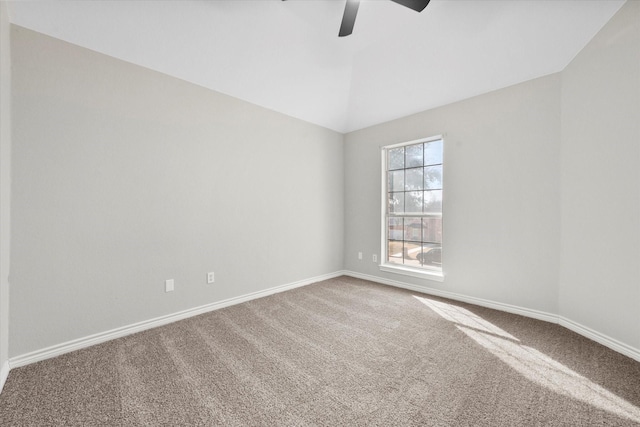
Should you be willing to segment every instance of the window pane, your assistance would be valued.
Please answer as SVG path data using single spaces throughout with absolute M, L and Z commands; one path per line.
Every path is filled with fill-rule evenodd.
M 423 166 L 423 144 L 414 145 L 405 147 L 406 157 L 406 162 L 405 167 L 408 168 L 419 166 Z
M 424 155 L 425 161 L 425 165 L 441 164 L 443 158 L 442 153 L 443 151 L 442 146 L 442 140 L 437 140 L 429 143 L 425 143 L 425 150 Z
M 386 258 L 384 262 L 395 265 L 402 265 L 419 269 L 441 270 L 442 233 L 443 171 L 443 140 L 432 140 L 431 142 L 415 143 L 394 148 L 387 148 L 385 152 L 387 162 L 385 172 L 387 181 L 386 190 L 388 207 L 386 217 L 386 227 L 384 231 L 386 248 Z
M 405 190 L 422 190 L 424 185 L 424 180 L 423 178 L 424 170 L 421 166 L 420 168 L 406 169 L 406 175 Z
M 422 251 L 422 247 L 420 243 L 415 243 L 405 242 L 404 247 L 404 264 L 407 265 L 418 267 L 421 265 L 421 260 L 420 262 L 419 257 Z
M 388 169 L 391 170 L 401 169 L 404 168 L 404 146 L 399 148 L 391 149 L 388 152 Z
M 429 242 L 442 243 L 442 218 L 422 218 L 422 242 Z
M 403 240 L 408 241 L 420 242 L 422 235 L 422 223 L 421 218 L 404 218 L 404 233 Z
M 388 219 L 388 238 L 391 240 L 403 240 L 403 218 L 392 217 Z
M 441 268 L 442 262 L 442 251 L 440 245 L 432 245 L 426 244 L 422 246 L 422 251 L 417 257 L 421 265 L 430 267 Z
M 405 197 L 403 192 L 397 192 L 393 193 L 389 193 L 389 213 L 400 213 L 404 212 L 404 201 Z
M 404 170 L 398 170 L 396 171 L 392 171 L 388 173 L 388 181 L 389 179 L 388 187 L 388 191 L 404 191 Z
M 430 166 L 424 168 L 424 189 L 442 189 L 442 165 L 436 166 Z
M 403 263 L 403 241 L 388 241 L 388 261 L 394 263 Z
M 431 191 L 424 191 L 424 213 L 440 213 L 442 210 L 442 190 L 433 190 Z
M 422 213 L 423 199 L 423 191 L 414 191 L 410 192 L 405 192 L 405 213 Z

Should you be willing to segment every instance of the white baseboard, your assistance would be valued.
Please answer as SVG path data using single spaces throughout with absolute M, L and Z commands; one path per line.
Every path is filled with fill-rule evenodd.
M 581 335 L 599 343 L 624 355 L 640 362 L 640 350 L 626 344 L 608 336 L 564 317 L 559 316 L 558 324 Z
M 205 313 L 285 291 L 341 276 L 345 274 L 342 270 L 335 272 L 302 280 L 239 296 L 193 308 L 133 324 L 70 341 L 11 358 L 7 367 L 7 376 L 9 368 L 15 368 L 58 356 L 70 352 L 118 338 L 178 321 Z
M 351 271 L 343 271 L 344 275 L 401 288 L 411 290 L 417 292 L 446 298 L 520 315 L 557 324 L 599 343 L 613 350 L 637 361 L 640 361 L 640 350 L 619 341 L 606 335 L 559 315 L 527 308 L 464 295 L 412 284 Z
M 529 317 L 553 323 L 558 323 L 558 316 L 556 315 L 541 311 L 483 299 L 431 288 L 379 277 L 350 271 L 347 271 L 343 274 L 353 277 L 414 291 L 426 294 L 442 297 L 458 301 L 469 303 L 480 306 Z
M 9 361 L 5 361 L 0 368 L 0 394 L 2 391 L 5 383 L 8 377 L 10 370 L 10 368 Z
M 640 361 L 640 350 L 623 343 L 566 318 L 550 313 L 454 293 L 350 271 L 337 271 L 332 273 L 311 278 L 235 297 L 137 323 L 55 345 L 12 358 L 3 364 L 0 370 L 0 393 L 9 373 L 10 369 L 26 365 L 118 338 L 171 323 L 205 313 L 314 283 L 345 275 L 418 292 L 469 303 L 558 324 L 610 348 L 635 360 Z

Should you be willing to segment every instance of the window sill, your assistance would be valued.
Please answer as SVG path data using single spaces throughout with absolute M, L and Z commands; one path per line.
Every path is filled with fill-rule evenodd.
M 381 271 L 389 272 L 397 274 L 405 275 L 438 282 L 444 282 L 444 274 L 440 271 L 432 271 L 412 268 L 390 264 L 381 264 L 379 267 Z

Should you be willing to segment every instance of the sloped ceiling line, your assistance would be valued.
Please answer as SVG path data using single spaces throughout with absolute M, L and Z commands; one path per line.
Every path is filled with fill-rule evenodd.
M 33 2 L 9 2 L 12 23 L 245 100 L 282 113 L 344 133 L 443 105 L 562 70 L 626 1 L 622 0 L 520 0 L 432 0 L 421 14 L 387 1 L 361 1 L 354 34 L 339 39 L 337 33 L 345 5 L 335 0 L 157 1 L 80 1 L 52 0 Z

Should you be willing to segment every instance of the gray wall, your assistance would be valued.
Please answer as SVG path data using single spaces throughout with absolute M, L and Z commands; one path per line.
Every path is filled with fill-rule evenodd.
M 345 139 L 345 213 L 345 266 L 348 270 L 548 312 L 607 336 L 637 351 L 640 347 L 640 59 L 640 2 L 630 0 L 562 72 L 446 106 L 348 134 Z M 433 135 L 445 132 L 444 284 L 381 272 L 370 256 L 380 252 L 380 146 Z M 357 251 L 365 252 L 364 261 L 357 261 Z
M 0 357 L 6 360 L 7 345 L 9 166 L 13 169 L 11 264 L 11 357 L 161 315 L 343 269 L 557 314 L 639 349 L 640 345 L 640 123 L 639 2 L 628 2 L 563 72 L 349 134 L 344 136 L 226 96 L 17 27 L 12 30 L 14 78 L 13 135 L 9 134 L 7 12 L 2 4 L 2 261 L 0 319 Z M 440 283 L 380 272 L 370 255 L 380 253 L 380 146 L 445 133 L 445 283 Z M 176 292 L 164 293 L 164 279 L 176 279 Z M 216 285 L 205 284 L 205 272 L 216 271 Z M 13 139 L 12 165 L 8 160 Z
M 343 261 L 343 135 L 137 66 L 18 27 L 12 27 L 13 73 L 13 217 L 10 355 L 15 356 L 81 337 L 204 304 L 341 270 Z M 164 279 L 175 278 L 176 291 L 164 293 Z M 206 285 L 206 272 L 216 271 L 216 284 Z
M 2 1 L 0 5 L 0 368 L 8 361 L 8 334 L 9 290 L 10 242 L 10 196 L 11 176 L 10 172 L 11 164 L 11 89 L 10 44 L 10 27 L 6 2 Z
M 562 247 L 560 285 L 560 314 L 570 319 L 640 349 L 640 2 L 628 1 L 624 6 L 562 73 Z
M 529 308 L 555 313 L 557 309 L 557 281 L 559 266 L 560 230 L 560 76 L 556 74 L 348 134 L 345 139 L 345 210 L 345 268 L 357 272 Z M 371 254 L 380 254 L 381 188 L 380 146 L 436 135 L 445 133 L 443 262 L 446 281 L 440 283 L 382 272 L 371 260 Z M 364 251 L 364 261 L 357 260 L 358 251 Z

